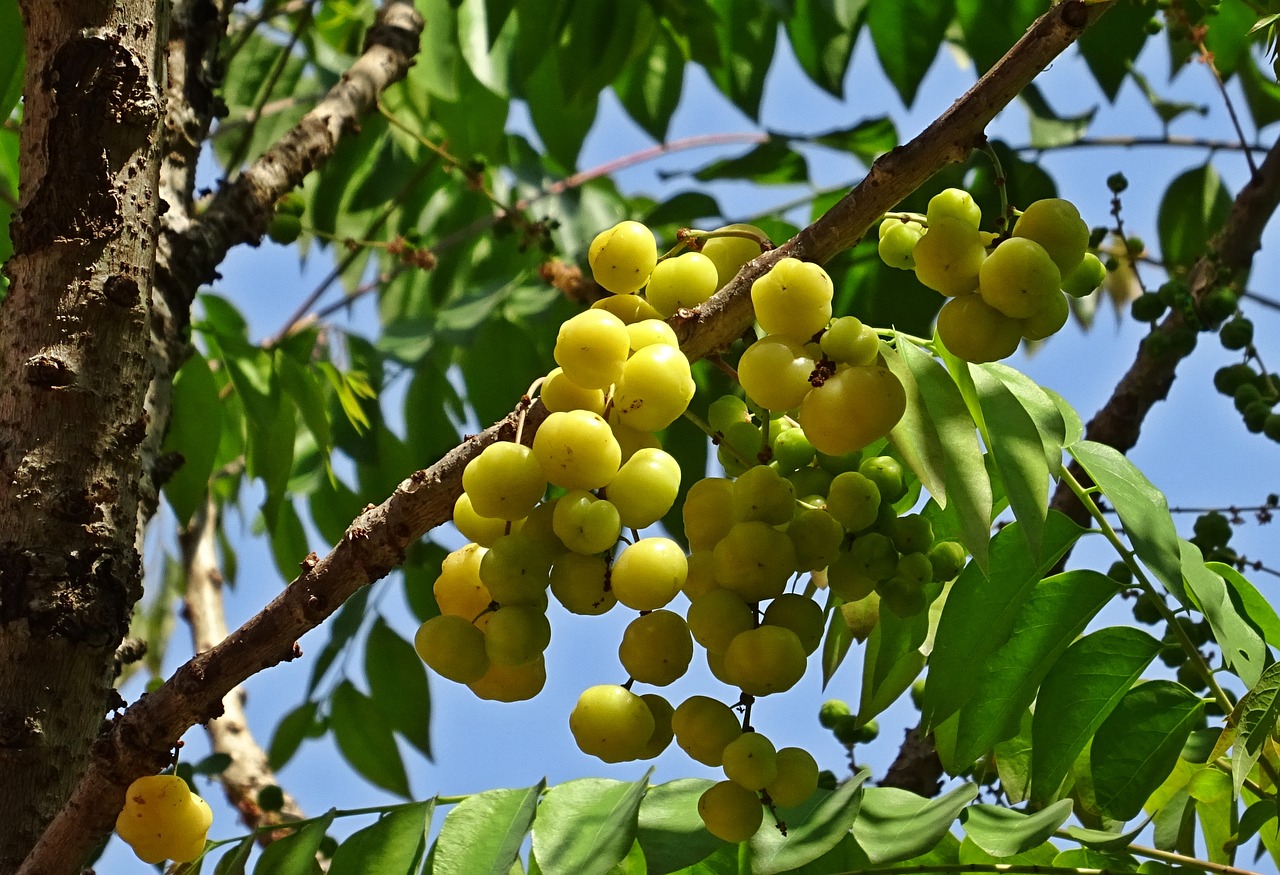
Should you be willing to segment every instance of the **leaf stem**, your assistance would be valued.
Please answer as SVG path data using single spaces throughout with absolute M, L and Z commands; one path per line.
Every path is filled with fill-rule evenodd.
M 1197 671 L 1205 681 L 1216 702 L 1225 714 L 1230 714 L 1235 705 L 1218 683 L 1214 674 L 1202 655 L 1137 560 L 1134 552 L 1125 545 L 1111 524 L 1092 497 L 1091 491 L 1084 488 L 1065 465 L 1061 470 L 1060 478 L 1069 488 L 1097 523 L 1102 534 L 1112 545 L 1133 574 L 1138 586 L 1158 611 Z

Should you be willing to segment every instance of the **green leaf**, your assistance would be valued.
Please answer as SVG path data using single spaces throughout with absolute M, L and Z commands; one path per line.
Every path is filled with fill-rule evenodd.
M 862 14 L 869 0 L 797 0 L 785 23 L 791 46 L 802 69 L 816 85 L 838 98 L 844 98 L 844 81 L 860 26 Z
M 1092 618 L 1119 590 L 1115 581 L 1105 575 L 1089 570 L 1074 570 L 1047 578 L 1036 585 L 1032 594 L 1020 610 L 1007 641 L 982 662 L 974 664 L 977 681 L 972 695 L 961 709 L 952 773 L 975 760 L 997 742 L 1016 735 L 1021 714 L 1032 704 L 1041 682 L 1059 658 L 1087 625 Z
M 1219 645 L 1225 665 L 1233 670 L 1249 688 L 1257 683 L 1269 654 L 1261 636 L 1231 598 L 1231 591 L 1222 577 L 1207 567 L 1199 548 L 1191 542 L 1180 539 L 1183 578 L 1187 588 L 1208 620 L 1215 639 Z
M 824 690 L 847 655 L 854 640 L 849 626 L 845 621 L 839 605 L 830 611 L 822 648 L 822 685 Z
M 978 795 L 978 785 L 965 783 L 943 795 L 931 800 L 899 788 L 875 787 L 866 789 L 853 828 L 853 835 L 873 865 L 882 866 L 903 861 L 929 852 L 948 835 L 951 826 L 960 814 Z
M 1027 29 L 1044 10 L 1044 4 L 1034 0 L 1013 0 L 1003 3 L 995 4 L 981 0 L 959 0 L 956 4 L 956 17 L 964 37 L 963 47 L 974 60 L 980 73 L 990 69 L 1023 35 Z
M 960 864 L 971 866 L 997 864 L 1011 866 L 1049 866 L 1058 854 L 1058 849 L 1048 842 L 1010 857 L 996 857 L 986 852 L 970 838 L 966 837 L 960 844 L 958 859 Z
M 636 838 L 644 853 L 648 875 L 667 875 L 702 861 L 724 844 L 707 831 L 697 811 L 698 798 L 715 782 L 705 779 L 685 778 L 650 787 L 640 805 Z
M 460 50 L 473 74 L 487 89 L 504 98 L 509 96 L 508 90 L 510 57 L 519 23 L 517 17 L 509 15 L 513 3 L 488 0 L 463 0 L 457 8 L 457 31 Z
M 1047 462 L 1041 435 L 1034 419 L 1017 395 L 1003 382 L 986 369 L 980 367 L 971 369 L 991 444 L 990 450 L 1004 485 L 1011 509 L 1034 555 L 1040 551 L 1048 504 L 1049 478 L 1052 472 Z
M 1016 805 L 1027 800 L 1031 776 L 1032 730 L 1032 713 L 1029 707 L 1020 716 L 1017 733 L 992 746 L 992 756 L 1005 798 L 1010 805 Z
M 500 317 L 487 321 L 474 338 L 472 346 L 463 353 L 460 364 L 467 389 L 468 399 L 481 423 L 486 424 L 502 420 L 527 389 L 530 381 L 528 374 L 546 373 L 552 366 L 539 354 L 534 333 L 527 327 Z M 493 350 L 502 350 L 502 355 L 494 355 Z
M 1041 391 L 1051 399 L 1057 407 L 1063 423 L 1063 448 L 1070 447 L 1082 439 L 1084 435 L 1084 428 L 1083 423 L 1079 415 L 1064 398 L 1052 390 L 1045 387 L 1040 387 Z
M 1246 55 L 1238 69 L 1240 83 L 1252 118 L 1256 127 L 1260 129 L 1280 119 L 1280 85 L 1270 73 L 1270 65 L 1264 70 L 1259 68 L 1258 62 L 1250 56 Z
M 903 380 L 904 386 L 914 385 L 915 393 L 909 400 L 919 405 L 920 422 L 927 453 L 913 469 L 934 498 L 958 523 L 956 530 L 959 539 L 980 566 L 987 567 L 992 509 L 991 485 L 985 470 L 975 424 L 954 381 L 943 366 L 913 343 L 900 340 L 897 345 L 900 358 L 910 372 L 911 382 Z M 889 438 L 901 451 L 907 437 L 894 429 Z M 896 359 L 885 358 L 897 374 Z M 913 457 L 903 454 L 909 465 Z M 941 456 L 940 470 L 936 460 Z
M 778 16 L 773 9 L 749 0 L 709 0 L 719 20 L 715 29 L 721 62 L 707 68 L 707 72 L 720 90 L 743 112 L 754 121 L 758 120 L 765 79 L 773 57 L 778 29 Z
M 935 59 L 955 10 L 955 0 L 869 0 L 866 19 L 882 68 L 904 103 L 910 107 L 914 101 L 919 86 Z
M 387 724 L 427 758 L 431 759 L 430 730 L 431 701 L 426 671 L 412 644 L 402 638 L 379 616 L 370 630 L 366 642 L 364 668 L 372 700 Z
M 310 697 L 333 663 L 360 629 L 368 599 L 370 588 L 365 586 L 351 596 L 328 625 L 330 629 L 330 638 L 315 660 L 306 690 L 306 695 Z
M 862 796 L 862 785 L 870 773 L 864 769 L 834 791 L 818 790 L 804 803 L 794 808 L 777 808 L 777 819 L 786 824 L 786 835 L 768 824 L 749 839 L 750 871 L 754 875 L 774 875 L 796 869 L 820 857 L 835 847 L 848 833 L 858 812 Z
M 879 620 L 867 640 L 863 662 L 862 685 L 858 710 L 859 721 L 865 722 L 883 711 L 911 686 L 925 666 L 926 658 L 922 648 L 926 641 L 933 611 L 923 610 L 909 617 L 900 617 L 890 610 L 882 609 Z M 929 593 L 931 603 L 940 587 L 931 584 L 933 591 Z
M 293 504 L 281 501 L 274 522 L 270 525 L 269 530 L 272 552 L 276 567 L 284 581 L 289 582 L 298 577 L 300 563 L 309 551 L 309 544 L 303 524 Z
M 317 446 L 324 454 L 326 458 L 333 445 L 327 403 L 320 381 L 314 371 L 286 355 L 277 354 L 276 363 L 279 370 L 281 388 L 293 401 L 297 407 L 304 423 L 314 438 Z
M 634 783 L 590 778 L 566 782 L 548 790 L 539 809 L 532 836 L 532 850 L 540 868 L 547 875 L 603 875 L 626 856 L 636 838 L 638 812 L 652 773 L 652 768 Z
M 1146 26 L 1151 13 L 1143 7 L 1128 3 L 1115 4 L 1097 25 L 1086 30 L 1078 42 L 1079 49 L 1099 85 L 1110 101 L 1114 102 L 1133 59 L 1137 57 L 1148 36 Z
M 1165 496 L 1122 454 L 1110 446 L 1090 441 L 1081 441 L 1070 447 L 1070 453 L 1103 492 L 1114 508 L 1138 557 L 1174 595 L 1187 605 L 1182 578 L 1181 553 L 1175 528 Z
M 1165 779 L 1173 768 L 1190 732 L 1200 721 L 1204 702 L 1185 687 L 1172 681 L 1154 680 L 1136 686 L 1126 694 L 1096 732 L 1091 748 L 1091 771 L 1097 804 L 1103 813 L 1117 820 L 1126 821 L 1138 815 L 1150 795 Z
M 1151 819 L 1147 819 L 1142 821 L 1134 828 L 1124 832 L 1114 832 L 1070 826 L 1066 827 L 1066 831 L 1071 838 L 1089 847 L 1104 850 L 1120 850 L 1131 844 L 1148 825 Z
M 1262 635 L 1264 640 L 1274 647 L 1280 647 L 1280 617 L 1267 599 L 1245 578 L 1232 566 L 1218 562 L 1210 562 L 1204 567 L 1222 577 L 1231 588 L 1233 603 L 1239 604 L 1239 609 L 1248 620 Z
M 1211 164 L 1205 164 L 1182 173 L 1170 183 L 1161 200 L 1157 218 L 1158 235 L 1163 260 L 1171 267 L 1188 267 L 1207 252 L 1209 241 L 1223 225 L 1231 208 L 1232 198 Z
M 989 574 L 984 574 L 976 563 L 970 563 L 953 584 L 943 609 L 930 659 L 923 702 L 923 717 L 927 725 L 936 726 L 959 709 L 974 694 L 979 678 L 974 667 L 983 665 L 1010 637 L 1022 607 L 1031 596 L 1044 575 L 1071 546 L 1083 531 L 1068 518 L 1055 512 L 1047 518 L 1041 554 L 1038 561 L 1031 556 L 1025 539 L 1017 529 L 1021 524 L 1016 522 L 1000 530 L 991 541 Z
M 1232 751 L 1232 770 L 1235 792 L 1239 793 L 1248 775 L 1261 756 L 1264 745 L 1280 731 L 1280 663 L 1274 663 L 1264 671 L 1258 681 L 1240 700 L 1233 711 L 1231 721 L 1235 728 L 1236 735 Z
M 538 800 L 546 786 L 545 780 L 530 788 L 492 790 L 467 797 L 447 815 L 433 851 L 433 875 L 507 875 L 515 861 L 536 814 Z
M 647 53 L 642 53 L 623 69 L 613 83 L 613 88 L 631 118 L 656 140 L 665 141 L 670 121 L 679 102 L 683 87 L 685 56 L 676 40 L 665 26 L 657 29 L 655 38 Z
M 743 155 L 735 158 L 718 160 L 701 168 L 694 173 L 695 178 L 703 182 L 726 179 L 750 180 L 753 184 L 784 184 L 807 183 L 809 179 L 808 165 L 804 156 L 793 149 L 789 140 L 779 136 L 774 136 Z
M 293 757 L 304 739 L 313 735 L 317 716 L 317 704 L 312 701 L 306 701 L 283 716 L 273 734 L 268 753 L 268 764 L 274 770 L 278 771 Z
M 576 101 L 570 99 L 563 89 L 563 84 L 556 58 L 556 52 L 548 52 L 543 60 L 528 78 L 524 86 L 525 93 L 534 125 L 549 154 L 566 169 L 574 168 L 583 142 L 596 117 L 597 101 L 595 95 L 586 96 Z
M 3 0 L 0 4 L 0 124 L 8 119 L 21 94 L 25 63 L 24 48 L 24 29 L 18 3 L 14 0 Z M 0 255 L 0 261 L 6 260 L 7 255 Z
M 214 875 L 244 875 L 247 862 L 256 846 L 255 835 L 249 834 L 221 857 L 214 870 Z
M 1102 869 L 1114 872 L 1138 872 L 1138 864 L 1135 858 L 1128 854 L 1104 852 L 1088 848 L 1076 848 L 1064 851 L 1054 858 L 1053 866 L 1074 869 Z
M 1064 117 L 1057 115 L 1052 109 L 1036 86 L 1028 85 L 1019 96 L 1028 113 L 1030 134 L 1029 143 L 1034 148 L 1047 149 L 1069 145 L 1077 142 L 1085 136 L 1097 110 L 1096 106 L 1079 115 Z
M 1227 2 L 1216 6 L 1212 17 L 1208 20 L 1209 26 L 1205 35 L 1205 46 L 1213 55 L 1215 67 L 1227 82 L 1233 77 L 1241 63 L 1248 63 L 1249 34 L 1257 16 L 1244 2 Z
M 164 485 L 164 492 L 180 523 L 185 526 L 197 508 L 204 502 L 209 478 L 221 438 L 222 423 L 221 418 L 222 402 L 208 362 L 197 353 L 193 353 L 174 376 L 171 422 L 163 446 L 163 452 L 177 452 L 182 455 L 183 464 Z
M 329 711 L 329 724 L 340 752 L 355 770 L 374 785 L 403 797 L 410 797 L 410 792 L 407 775 L 392 733 L 373 701 L 358 690 L 348 681 L 343 680 L 334 690 Z
M 309 875 L 320 871 L 315 855 L 336 813 L 332 809 L 324 815 L 306 824 L 285 837 L 275 840 L 264 848 L 253 870 L 253 875 Z
M 1066 426 L 1060 410 L 1050 393 L 1020 371 L 997 362 L 977 366 L 999 379 L 1017 399 L 1034 422 L 1039 435 L 1050 474 L 1056 477 L 1062 462 L 1062 452 L 1066 434 Z
M 1007 858 L 1030 851 L 1044 843 L 1072 814 L 1072 800 L 1063 799 L 1033 814 L 1029 814 L 997 805 L 979 804 L 965 809 L 960 818 L 967 837 L 986 853 L 997 858 Z
M 386 875 L 411 872 L 424 847 L 435 804 L 434 800 L 411 803 L 391 809 L 375 823 L 358 831 L 343 841 L 334 854 L 328 870 L 329 875 Z
M 1162 648 L 1162 643 L 1146 633 L 1132 627 L 1108 627 L 1085 636 L 1071 645 L 1046 676 L 1040 688 L 1033 720 L 1032 801 L 1041 806 L 1057 797 L 1073 763 L 1088 744 L 1094 733 Z
M 866 119 L 849 128 L 833 130 L 810 138 L 812 143 L 854 155 L 868 167 L 878 158 L 898 145 L 898 134 L 893 120 L 887 116 L 881 116 Z

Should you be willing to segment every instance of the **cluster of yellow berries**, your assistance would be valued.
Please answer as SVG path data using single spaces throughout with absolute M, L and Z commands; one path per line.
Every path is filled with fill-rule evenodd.
M 922 284 L 950 298 L 938 315 L 937 333 L 952 354 L 971 362 L 988 362 L 1011 356 L 1022 340 L 1042 340 L 1062 329 L 1069 317 L 1069 307 L 1064 293 L 1079 297 L 1098 288 L 1105 276 L 1105 267 L 1088 249 L 1090 232 L 1075 206 L 1059 197 L 1036 201 L 1020 214 L 1008 238 L 980 231 L 981 210 L 967 191 L 949 188 L 930 199 L 925 217 L 897 216 L 887 218 L 880 226 L 879 253 L 884 262 L 893 267 L 913 270 Z

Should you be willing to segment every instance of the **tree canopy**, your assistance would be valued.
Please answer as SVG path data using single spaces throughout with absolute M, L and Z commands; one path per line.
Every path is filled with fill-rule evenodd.
M 1267 368 L 1269 221 L 1280 201 L 1275 5 L 1247 0 L 636 0 L 390 0 L 384 3 L 105 0 L 74 9 L 0 0 L 0 370 L 0 787 L 0 872 L 64 873 L 176 858 L 173 871 L 447 873 L 1220 872 L 1276 867 L 1280 619 L 1267 590 L 1280 388 Z M 575 691 L 552 722 L 522 725 L 506 749 L 485 748 L 489 768 L 575 746 L 598 759 L 570 779 L 461 791 L 410 780 L 426 759 L 464 761 L 476 750 L 437 744 L 442 727 L 480 739 L 455 680 L 495 715 L 563 682 Z M 1229 469 L 1247 493 L 1210 498 L 1159 477 L 1216 478 Z M 327 773 L 343 761 L 324 798 L 291 789 L 289 763 Z M 1172 438 L 1158 417 L 1183 398 L 1203 416 Z M 272 702 L 246 709 L 244 684 L 262 672 Z M 580 467 L 599 444 L 616 455 L 602 476 Z M 1066 366 L 1095 371 L 1091 398 Z

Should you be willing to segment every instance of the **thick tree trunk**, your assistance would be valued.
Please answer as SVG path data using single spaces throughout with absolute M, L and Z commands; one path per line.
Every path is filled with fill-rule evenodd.
M 21 202 L 12 227 L 14 254 L 8 265 L 10 291 L 0 317 L 0 691 L 0 874 L 14 871 L 54 814 L 64 806 L 112 703 L 112 658 L 140 592 L 139 514 L 140 444 L 148 429 L 143 400 L 149 381 L 149 304 L 160 203 L 158 193 L 165 23 L 156 0 L 90 0 L 74 3 L 22 2 L 26 31 L 27 68 L 20 158 Z

